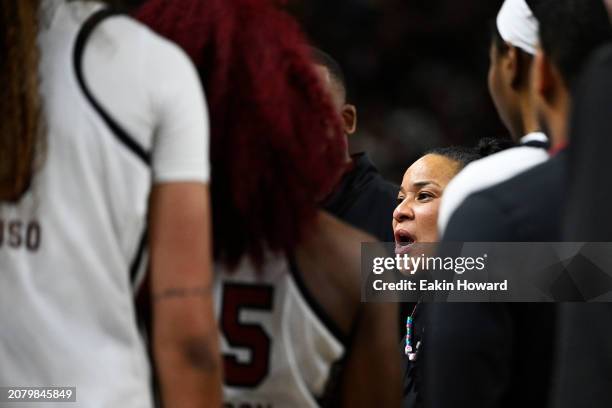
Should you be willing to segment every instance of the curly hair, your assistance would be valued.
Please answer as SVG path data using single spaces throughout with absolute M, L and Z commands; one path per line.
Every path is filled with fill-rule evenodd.
M 136 12 L 136 17 L 162 35 L 180 45 L 195 63 L 206 93 L 211 119 L 211 149 L 214 258 L 233 268 L 246 254 L 260 267 L 266 251 L 291 253 L 303 237 L 316 212 L 319 201 L 331 191 L 347 167 L 347 149 L 340 119 L 314 69 L 308 44 L 297 24 L 290 16 L 267 0 L 151 0 Z

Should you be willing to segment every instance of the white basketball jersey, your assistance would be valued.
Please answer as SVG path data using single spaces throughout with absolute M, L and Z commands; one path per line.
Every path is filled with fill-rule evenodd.
M 149 364 L 145 347 L 137 328 L 133 296 L 143 255 L 148 198 L 152 183 L 159 181 L 186 180 L 206 182 L 208 178 L 206 112 L 197 75 L 188 60 L 178 49 L 129 18 L 119 16 L 102 20 L 87 39 L 83 34 L 83 24 L 102 7 L 97 3 L 42 0 L 43 11 L 39 36 L 40 52 L 41 93 L 44 107 L 45 143 L 42 162 L 29 190 L 18 204 L 0 204 L 0 386 L 13 387 L 75 386 L 77 402 L 60 405 L 75 408 L 148 408 L 153 405 Z M 170 68 L 180 78 L 164 80 L 168 75 L 159 70 Z M 171 118 L 174 105 L 178 114 L 190 113 L 181 120 Z M 0 404 L 8 407 L 39 406 L 35 404 Z M 96 107 L 96 103 L 106 107 L 106 112 Z
M 345 352 L 345 346 L 331 324 L 329 328 L 323 323 L 326 319 L 304 288 L 298 271 L 284 257 L 272 257 L 266 261 L 261 275 L 257 273 L 250 262 L 244 260 L 232 274 L 222 267 L 216 267 L 215 300 L 221 336 L 225 373 L 224 396 L 225 408 L 253 408 L 316 407 L 334 382 L 333 365 L 341 360 Z

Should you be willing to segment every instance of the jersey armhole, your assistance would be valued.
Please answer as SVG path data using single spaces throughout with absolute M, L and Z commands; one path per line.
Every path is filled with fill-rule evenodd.
M 330 369 L 329 377 L 322 395 L 318 397 L 313 395 L 319 406 L 323 408 L 340 406 L 341 402 L 341 386 L 347 360 L 351 350 L 350 346 L 354 337 L 356 331 L 358 320 L 353 323 L 349 335 L 344 334 L 339 327 L 317 301 L 308 289 L 302 277 L 301 273 L 293 256 L 288 256 L 289 270 L 298 290 L 315 315 L 319 318 L 321 322 L 330 332 L 343 346 L 345 351 L 342 357 L 333 363 Z M 359 307 L 356 316 L 359 317 L 361 313 L 361 307 Z
M 121 12 L 108 8 L 104 8 L 93 13 L 83 24 L 77 36 L 74 47 L 73 58 L 74 70 L 79 85 L 86 98 L 117 139 L 147 166 L 151 167 L 151 154 L 123 129 L 115 119 L 107 112 L 93 95 L 85 80 L 83 70 L 83 59 L 86 45 L 88 40 L 95 29 L 104 19 L 114 16 L 123 14 Z
M 95 29 L 103 21 L 107 18 L 123 14 L 119 11 L 108 8 L 103 8 L 93 13 L 83 24 L 78 33 L 74 46 L 73 57 L 74 69 L 77 79 L 79 85 L 86 98 L 116 138 L 135 155 L 149 168 L 151 164 L 151 155 L 131 137 L 107 111 L 102 106 L 93 95 L 85 80 L 83 70 L 83 59 L 86 45 L 88 40 Z M 141 234 L 136 251 L 131 261 L 129 269 L 130 281 L 135 292 L 139 281 L 143 279 L 144 254 L 148 237 L 146 225 Z
M 335 338 L 348 350 L 354 336 L 356 323 L 353 323 L 351 331 L 348 335 L 344 333 L 333 319 L 329 315 L 317 301 L 307 287 L 304 281 L 295 259 L 292 255 L 288 257 L 289 268 L 290 272 L 299 291 L 311 309 Z M 360 315 L 361 308 L 359 306 L 356 316 Z

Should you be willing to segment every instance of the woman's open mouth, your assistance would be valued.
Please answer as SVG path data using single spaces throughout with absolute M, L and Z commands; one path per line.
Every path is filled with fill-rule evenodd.
M 404 230 L 399 229 L 394 232 L 396 246 L 395 247 L 395 253 L 399 255 L 403 255 L 409 253 L 412 247 L 415 242 L 415 239 L 413 235 Z

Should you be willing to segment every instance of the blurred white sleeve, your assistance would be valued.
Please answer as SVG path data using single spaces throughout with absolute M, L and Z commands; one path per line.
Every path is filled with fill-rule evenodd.
M 154 183 L 177 182 L 208 182 L 210 178 L 209 151 L 209 120 L 202 87 L 196 70 L 186 54 L 176 46 L 167 42 L 164 47 L 155 47 L 154 52 L 147 52 L 148 60 L 144 67 L 148 82 L 151 87 L 151 104 L 157 120 L 154 134 L 152 154 L 153 177 Z

